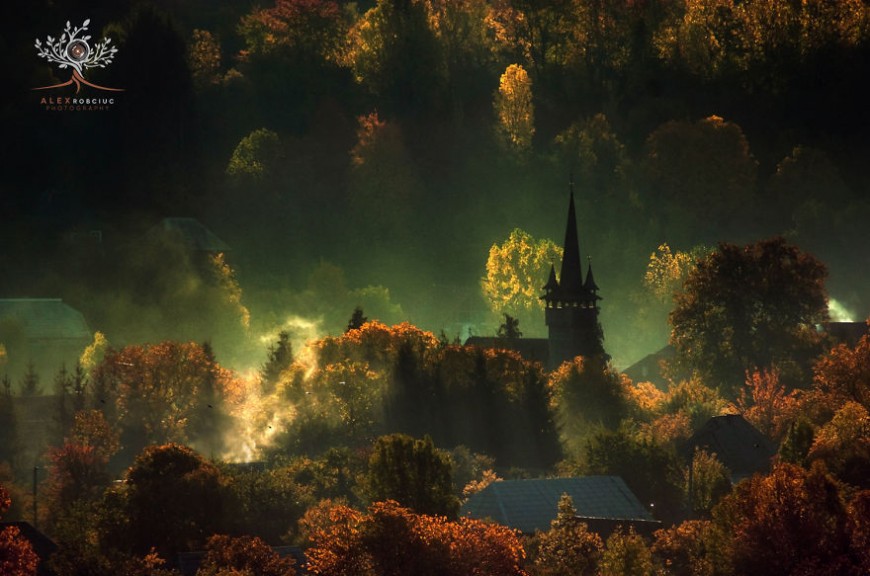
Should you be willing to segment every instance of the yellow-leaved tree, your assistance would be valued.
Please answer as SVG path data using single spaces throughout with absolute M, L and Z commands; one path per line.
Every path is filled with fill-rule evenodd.
M 543 312 L 543 304 L 539 297 L 542 293 L 542 287 L 547 281 L 550 266 L 561 261 L 562 250 L 554 241 L 547 239 L 538 240 L 517 227 L 502 244 L 492 244 L 486 263 L 486 275 L 481 282 L 483 293 L 492 311 L 497 315 L 507 314 L 521 321 L 521 326 L 532 327 L 542 324 Z
M 509 149 L 521 154 L 530 149 L 535 131 L 534 124 L 534 105 L 532 99 L 532 81 L 525 69 L 520 64 L 510 64 L 500 78 L 499 87 L 494 99 L 494 105 L 497 117 L 496 131 L 500 141 Z

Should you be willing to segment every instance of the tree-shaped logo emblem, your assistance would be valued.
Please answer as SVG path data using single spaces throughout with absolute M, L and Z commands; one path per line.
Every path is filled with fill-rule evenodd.
M 115 91 L 123 91 L 123 89 L 101 86 L 90 82 L 85 79 L 83 74 L 85 69 L 96 68 L 104 68 L 111 63 L 118 50 L 115 46 L 111 46 L 111 38 L 104 38 L 92 46 L 89 43 L 91 36 L 86 34 L 91 19 L 86 19 L 80 27 L 72 27 L 71 23 L 67 21 L 65 30 L 58 39 L 48 36 L 45 43 L 36 38 L 35 45 L 39 56 L 53 63 L 58 64 L 60 69 L 72 68 L 72 74 L 70 79 L 65 82 L 33 89 L 40 90 L 59 88 L 75 84 L 77 94 L 83 84 L 100 90 Z

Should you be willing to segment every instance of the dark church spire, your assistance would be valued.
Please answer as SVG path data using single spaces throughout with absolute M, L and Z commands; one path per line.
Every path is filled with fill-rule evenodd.
M 563 248 L 563 257 L 559 282 L 563 298 L 570 301 L 575 301 L 582 298 L 583 288 L 583 278 L 581 264 L 573 185 L 573 176 L 570 183 L 570 197 L 567 223 Z
M 556 280 L 554 267 L 551 267 L 549 278 L 544 288 L 545 318 L 549 333 L 549 368 L 557 368 L 563 361 L 569 361 L 578 356 L 602 358 L 606 359 L 607 355 L 603 347 L 603 332 L 598 321 L 598 301 L 602 299 L 597 293 L 599 289 L 595 281 L 590 263 L 584 280 L 581 264 L 572 177 L 571 183 L 569 207 L 560 278 Z

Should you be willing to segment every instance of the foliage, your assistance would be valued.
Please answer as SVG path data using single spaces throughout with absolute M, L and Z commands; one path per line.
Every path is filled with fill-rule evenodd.
M 683 491 L 681 468 L 674 452 L 653 442 L 633 437 L 625 428 L 615 431 L 605 431 L 597 433 L 588 442 L 584 453 L 585 460 L 584 473 L 592 475 L 611 475 L 620 476 L 643 504 L 654 506 L 653 514 L 664 521 L 674 517 L 681 508 Z
M 338 59 L 343 31 L 343 19 L 338 3 L 332 1 L 310 0 L 277 0 L 271 8 L 256 8 L 249 14 L 243 17 L 239 26 L 239 31 L 247 44 L 242 56 L 247 59 L 272 55 L 276 52 L 284 51 L 301 59 L 321 59 L 326 61 Z
M 720 462 L 714 453 L 696 449 L 686 474 L 686 491 L 691 512 L 707 516 L 723 496 L 730 492 L 731 488 L 730 474 L 726 467 Z
M 233 375 L 216 363 L 208 347 L 195 344 L 169 341 L 147 346 L 132 345 L 118 350 L 109 350 L 93 374 L 94 405 L 103 408 L 111 426 L 120 426 L 125 453 L 131 457 L 148 443 L 200 441 L 207 443 L 219 442 L 220 438 L 208 438 L 221 431 L 209 425 L 210 420 L 220 418 L 221 402 L 235 386 Z
M 870 415 L 864 406 L 855 402 L 847 402 L 834 415 L 830 422 L 822 426 L 816 431 L 812 445 L 806 455 L 807 461 L 812 462 L 819 460 L 824 462 L 827 468 L 841 481 L 863 488 L 870 488 Z
M 853 348 L 843 344 L 837 346 L 818 360 L 813 369 L 814 374 L 812 388 L 809 392 L 805 408 L 813 419 L 820 423 L 826 421 L 847 402 L 856 402 L 870 410 L 870 336 L 864 335 Z
M 847 508 L 836 483 L 820 466 L 814 466 L 810 471 L 785 463 L 776 465 L 769 476 L 757 475 L 739 485 L 714 511 L 714 520 L 727 536 L 726 546 L 734 573 L 747 574 L 762 571 L 769 575 L 808 573 L 819 574 L 846 574 L 855 573 L 849 537 Z
M 364 315 L 363 310 L 360 306 L 356 306 L 353 311 L 351 317 L 348 322 L 346 332 L 352 330 L 358 329 L 362 327 L 369 319 Z
M 0 530 L 0 573 L 9 576 L 35 576 L 39 560 L 29 541 L 21 535 L 19 529 L 14 526 L 9 526 Z M 8 491 L 0 484 L 0 518 L 9 509 L 11 502 Z
M 576 453 L 583 445 L 589 434 L 599 426 L 603 426 L 608 429 L 615 429 L 623 418 L 627 415 L 629 385 L 625 376 L 616 371 L 610 366 L 594 358 L 576 357 L 573 361 L 564 363 L 550 374 L 549 385 L 553 392 L 552 400 L 558 419 L 560 433 L 565 446 Z
M 704 247 L 698 247 L 688 252 L 679 251 L 673 252 L 668 243 L 663 243 L 650 256 L 643 282 L 646 289 L 650 292 L 660 301 L 664 303 L 669 303 L 673 295 L 681 288 L 683 283 L 694 267 L 697 260 L 707 255 Z
M 150 446 L 141 453 L 127 472 L 123 483 L 106 492 L 103 503 L 104 513 L 99 526 L 100 539 L 102 546 L 137 555 L 144 555 L 153 549 L 164 559 L 174 559 L 178 552 L 196 549 L 204 545 L 208 536 L 220 532 L 227 521 L 225 517 L 227 496 L 226 482 L 217 468 L 190 449 L 176 444 Z
M 292 402 L 297 415 L 280 442 L 294 454 L 314 454 L 334 443 L 362 447 L 387 430 L 432 437 L 439 445 L 465 445 L 477 452 L 491 455 L 501 462 L 544 468 L 554 464 L 560 452 L 551 409 L 551 394 L 540 365 L 525 361 L 515 352 L 443 345 L 432 333 L 422 331 L 406 323 L 390 327 L 377 322 L 368 322 L 360 328 L 335 337 L 323 338 L 308 345 L 317 358 L 313 363 L 297 361 L 287 373 L 282 393 Z
M 790 424 L 781 444 L 778 455 L 781 461 L 787 463 L 802 466 L 807 465 L 807 456 L 814 442 L 814 437 L 815 433 L 812 424 L 804 418 L 802 418 Z
M 324 511 L 320 520 L 310 527 L 311 545 L 307 552 L 309 573 L 321 576 L 364 576 L 413 574 L 424 576 L 439 574 L 445 576 L 476 574 L 483 576 L 522 576 L 526 574 L 522 567 L 524 551 L 515 533 L 505 527 L 464 518 L 452 523 L 441 517 L 418 515 L 394 502 L 373 503 L 366 515 L 344 506 L 335 506 Z
M 499 338 L 517 339 L 522 337 L 522 333 L 519 328 L 519 320 L 507 314 L 504 314 L 504 322 L 499 327 L 497 334 Z
M 233 152 L 226 169 L 228 175 L 236 177 L 246 177 L 256 181 L 260 181 L 269 178 L 278 167 L 278 163 L 281 155 L 281 144 L 278 134 L 266 128 L 261 128 L 251 132 L 240 141 Z
M 206 544 L 206 552 L 196 573 L 197 576 L 218 576 L 232 574 L 254 574 L 258 576 L 294 576 L 296 572 L 293 558 L 283 558 L 262 540 L 256 537 L 247 536 L 233 537 L 226 535 L 215 534 L 209 538 Z
M 600 562 L 600 575 L 605 576 L 653 576 L 653 565 L 652 554 L 643 537 L 635 533 L 632 527 L 626 534 L 620 527 L 608 537 Z
M 53 523 L 63 522 L 69 515 L 75 515 L 74 506 L 89 506 L 97 502 L 111 481 L 108 466 L 110 460 L 120 447 L 118 432 L 110 427 L 102 413 L 96 410 L 77 411 L 68 437 L 62 447 L 50 449 L 48 455 L 49 463 L 49 477 L 44 491 L 48 509 Z
M 216 84 L 220 81 L 221 53 L 219 41 L 211 31 L 200 29 L 194 29 L 188 44 L 188 52 L 187 57 L 194 83 L 197 87 L 202 88 Z
M 742 415 L 755 427 L 773 441 L 778 442 L 785 435 L 788 424 L 796 419 L 800 406 L 796 391 L 786 393 L 784 385 L 780 384 L 779 374 L 776 369 L 764 371 L 756 371 L 748 374 L 746 385 L 740 392 L 737 405 Z
M 802 372 L 819 349 L 820 337 L 814 327 L 827 318 L 827 299 L 824 284 L 827 269 L 816 258 L 779 238 L 741 246 L 720 242 L 717 250 L 699 262 L 675 298 L 675 307 L 669 319 L 672 327 L 671 344 L 676 348 L 678 364 L 697 371 L 725 392 L 732 393 L 747 371 L 779 367 L 784 378 L 786 367 L 791 370 L 789 381 L 799 383 L 805 378 Z
M 26 370 L 19 384 L 19 391 L 22 396 L 38 396 L 42 394 L 42 389 L 39 382 L 40 379 L 34 363 L 31 361 L 28 362 Z
M 428 436 L 421 440 L 399 434 L 379 437 L 376 441 L 369 462 L 369 471 L 366 483 L 368 494 L 372 502 L 392 500 L 420 514 L 444 516 L 455 519 L 459 509 L 459 501 L 453 490 L 452 466 L 448 455 L 436 449 L 432 440 Z
M 437 41 L 429 23 L 426 2 L 412 0 L 378 0 L 376 6 L 370 9 L 353 25 L 348 35 L 348 49 L 345 55 L 345 63 L 353 72 L 356 81 L 365 86 L 368 92 L 376 96 L 386 112 L 393 114 L 430 116 L 437 108 L 444 81 L 444 71 Z
M 532 81 L 523 66 L 518 64 L 511 64 L 505 70 L 500 79 L 498 89 L 494 97 L 494 107 L 497 117 L 496 132 L 506 149 L 521 155 L 527 152 L 531 147 L 533 137 L 535 133 L 534 120 L 534 106 L 532 98 Z
M 666 574 L 677 576 L 712 576 L 717 573 L 714 566 L 713 553 L 710 548 L 714 546 L 715 530 L 711 520 L 687 520 L 678 525 L 656 531 L 654 535 L 655 539 L 651 547 L 651 551 L 655 560 L 663 566 Z
M 292 534 L 298 519 L 302 517 L 306 508 L 315 502 L 316 480 L 310 477 L 315 475 L 313 471 L 308 474 L 307 482 L 303 481 L 304 476 L 297 467 L 305 463 L 313 469 L 321 463 L 308 461 L 281 466 L 277 464 L 264 470 L 257 468 L 256 464 L 242 465 L 233 465 L 224 469 L 221 474 L 227 479 L 228 490 L 232 495 L 231 502 L 233 506 L 228 514 L 232 519 L 231 524 L 234 532 L 254 536 L 272 544 L 277 544 L 288 539 Z
M 273 391 L 280 380 L 282 372 L 290 367 L 294 359 L 292 345 L 289 332 L 281 330 L 278 335 L 278 340 L 269 347 L 267 360 L 260 370 L 260 379 L 263 390 L 269 392 Z
M 540 317 L 543 311 L 543 305 L 540 299 L 541 288 L 546 281 L 550 266 L 561 260 L 561 249 L 553 241 L 546 239 L 538 240 L 517 227 L 502 244 L 492 244 L 486 263 L 486 277 L 481 280 L 483 293 L 491 310 L 498 314 L 508 314 L 518 319 L 525 325 L 535 325 L 540 323 Z
M 576 518 L 577 513 L 570 496 L 563 494 L 559 500 L 557 517 L 552 521 L 549 531 L 535 535 L 532 575 L 538 576 L 558 576 L 570 574 L 581 576 L 593 576 L 598 574 L 598 566 L 604 547 L 602 540 L 598 534 L 588 531 L 588 526 Z

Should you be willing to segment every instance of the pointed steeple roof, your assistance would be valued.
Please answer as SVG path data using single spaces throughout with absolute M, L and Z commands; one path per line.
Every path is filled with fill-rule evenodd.
M 583 290 L 583 278 L 581 264 L 574 197 L 573 178 L 570 187 L 570 197 L 568 219 L 566 228 L 560 278 L 560 285 L 562 293 L 566 298 L 581 297 Z
M 588 266 L 587 270 L 586 279 L 584 285 L 585 290 L 590 294 L 593 295 L 596 300 L 601 298 L 596 294 L 599 289 L 594 279 L 591 262 L 591 257 L 588 257 Z
M 553 291 L 558 290 L 559 286 L 556 276 L 555 269 L 553 264 L 551 264 L 551 267 L 548 280 L 546 284 L 543 287 L 544 290 L 549 293 Z

